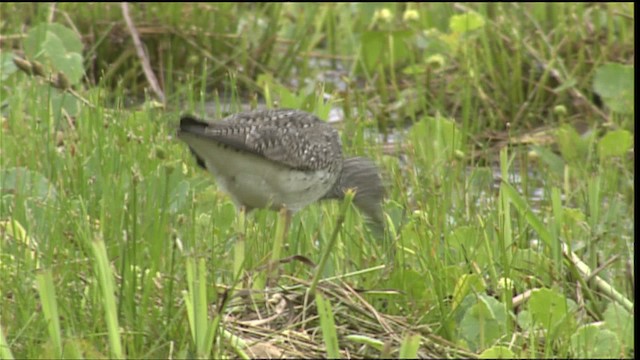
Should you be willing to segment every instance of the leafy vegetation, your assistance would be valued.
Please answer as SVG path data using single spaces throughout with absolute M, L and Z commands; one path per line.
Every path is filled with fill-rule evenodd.
M 0 357 L 4 358 L 383 357 L 634 357 L 634 4 L 533 3 L 529 4 L 344 3 L 314 4 L 269 3 L 129 4 L 128 20 L 121 3 L 1 3 L 0 12 Z M 187 148 L 174 137 L 178 118 L 183 112 L 198 113 L 214 119 L 231 112 L 262 107 L 290 107 L 310 111 L 340 127 L 345 153 L 369 155 L 381 166 L 387 187 L 385 233 L 376 235 L 350 203 L 317 203 L 297 213 L 287 230 L 285 214 L 260 209 L 249 214 L 237 211 L 209 174 L 198 169 Z

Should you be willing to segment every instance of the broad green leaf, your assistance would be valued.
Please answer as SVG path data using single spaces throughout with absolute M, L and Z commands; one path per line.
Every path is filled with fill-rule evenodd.
M 455 15 L 451 17 L 449 22 L 449 26 L 452 32 L 461 34 L 481 28 L 485 25 L 485 21 L 483 17 L 479 14 L 475 12 L 469 12 L 459 15 Z
M 580 327 L 571 337 L 570 342 L 572 355 L 577 358 L 620 358 L 625 356 L 620 353 L 620 343 L 615 333 L 603 327 L 597 326 L 593 324 L 589 324 Z
M 408 43 L 412 38 L 414 34 L 413 32 L 404 30 L 399 31 L 395 31 L 391 33 L 393 44 L 393 49 L 394 61 L 396 65 L 405 61 L 408 57 L 411 51 Z
M 63 43 L 61 39 L 59 38 L 52 32 L 47 31 L 45 35 L 45 39 L 41 45 L 43 51 L 46 56 L 54 55 L 57 53 L 64 53 L 65 51 Z
M 377 64 L 382 61 L 381 56 L 385 47 L 385 33 L 381 31 L 368 31 L 362 35 L 361 42 L 361 57 L 366 69 L 371 72 L 375 69 Z
M 466 296 L 470 294 L 484 292 L 486 288 L 486 284 L 484 282 L 481 275 L 477 274 L 463 274 L 458 280 L 456 284 L 453 296 L 452 303 L 452 309 L 456 309 L 460 305 L 462 301 Z
M 603 315 L 604 315 L 605 327 L 615 333 L 622 344 L 628 351 L 633 352 L 634 348 L 634 315 L 629 313 L 626 309 L 619 304 L 612 301 L 607 307 Z
M 498 340 L 505 335 L 506 315 L 504 305 L 494 298 L 481 293 L 477 298 L 476 303 L 467 310 L 459 326 L 461 337 L 465 339 L 470 348 L 475 351 L 480 350 Z
M 413 32 L 404 30 L 391 32 L 385 31 L 368 31 L 363 34 L 361 39 L 360 56 L 367 71 L 371 72 L 375 70 L 379 63 L 386 67 L 391 65 L 391 59 L 393 59 L 393 64 L 396 65 L 400 64 L 406 60 L 410 53 L 410 49 L 407 43 L 413 35 Z
M 588 141 L 581 138 L 573 126 L 566 124 L 556 130 L 556 138 L 561 154 L 568 162 L 573 163 L 580 162 L 584 163 L 586 159 L 588 151 Z
M 413 299 L 419 299 L 422 297 L 427 286 L 426 281 L 424 275 L 414 270 L 410 269 L 406 269 L 401 272 L 396 272 L 392 278 L 393 283 L 397 284 L 397 285 L 401 291 L 405 292 L 407 297 Z
M 50 101 L 50 111 L 57 124 L 59 124 L 63 115 L 62 109 L 70 116 L 76 116 L 79 112 L 81 108 L 79 100 L 72 96 L 71 94 L 57 90 L 43 84 L 36 89 L 38 96 L 45 101 Z
M 575 326 L 575 318 L 573 312 L 577 306 L 571 299 L 567 299 L 562 293 L 546 288 L 533 290 L 528 303 L 528 309 L 532 321 L 546 330 L 548 335 L 555 339 L 570 332 Z
M 57 198 L 57 192 L 55 188 L 46 177 L 39 173 L 28 169 L 19 167 L 21 168 L 12 168 L 0 170 L 0 194 L 23 194 L 28 197 L 34 197 L 41 201 L 50 200 Z
M 600 95 L 608 107 L 613 111 L 626 114 L 630 114 L 634 113 L 634 67 L 615 63 L 610 63 L 600 66 L 596 71 L 593 86 L 594 91 Z
M 625 154 L 633 147 L 633 136 L 628 130 L 616 130 L 607 133 L 598 143 L 598 150 L 601 160 L 611 157 L 623 156 Z
M 82 55 L 83 47 L 82 43 L 78 35 L 71 30 L 59 24 L 42 24 L 35 27 L 30 30 L 24 43 L 25 53 L 29 60 L 39 60 L 43 62 L 45 66 L 49 65 L 54 68 L 48 70 L 53 73 L 60 71 L 66 75 L 71 84 L 76 84 L 81 80 L 84 75 L 84 59 Z
M 73 85 L 79 83 L 84 75 L 83 60 L 82 56 L 77 53 L 54 53 L 50 55 L 53 66 L 59 71 L 65 74 L 69 80 L 70 84 Z
M 502 346 L 494 346 L 482 352 L 479 356 L 479 358 L 484 359 L 511 359 L 516 358 L 516 354 L 514 353 L 506 347 Z
M 60 40 L 58 51 L 82 54 L 83 49 L 83 45 L 78 35 L 71 30 L 59 24 L 55 23 L 50 24 L 44 23 L 30 29 L 24 43 L 24 47 L 27 58 L 32 59 L 38 58 L 42 51 L 47 39 L 53 35 Z
M 4 81 L 11 75 L 17 71 L 17 67 L 15 65 L 13 61 L 15 54 L 9 51 L 2 51 L 0 54 L 0 80 Z

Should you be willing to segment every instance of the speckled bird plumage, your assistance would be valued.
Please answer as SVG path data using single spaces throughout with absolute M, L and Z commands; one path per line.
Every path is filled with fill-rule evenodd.
M 381 205 L 383 190 L 378 168 L 367 158 L 343 158 L 339 134 L 332 126 L 313 115 L 299 110 L 277 109 L 234 114 L 214 123 L 205 122 L 190 116 L 182 116 L 177 136 L 188 144 L 199 165 L 213 173 L 222 187 L 232 196 L 237 205 L 251 208 L 267 208 L 278 209 L 282 207 L 295 211 L 317 200 L 342 198 L 347 188 L 357 188 L 354 203 L 370 217 L 377 221 L 382 219 Z

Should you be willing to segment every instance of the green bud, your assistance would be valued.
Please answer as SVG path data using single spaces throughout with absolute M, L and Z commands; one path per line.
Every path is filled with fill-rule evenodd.
M 556 116 L 563 117 L 567 115 L 567 108 L 563 105 L 556 105 L 553 110 L 553 111 Z

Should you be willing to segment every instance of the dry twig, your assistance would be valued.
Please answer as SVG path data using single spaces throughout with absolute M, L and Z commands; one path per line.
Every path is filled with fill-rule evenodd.
M 136 28 L 130 16 L 129 11 L 128 3 L 124 2 L 121 4 L 123 16 L 130 32 L 138 56 L 141 62 L 145 76 L 156 96 L 164 103 L 166 102 L 165 95 L 160 87 L 156 77 L 151 68 L 150 62 L 143 47 L 143 46 Z

